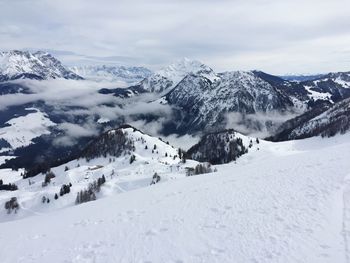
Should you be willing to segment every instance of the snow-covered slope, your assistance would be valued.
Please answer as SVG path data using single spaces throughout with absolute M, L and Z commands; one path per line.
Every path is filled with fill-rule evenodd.
M 271 138 L 276 141 L 298 139 L 302 138 L 306 138 L 319 135 L 328 137 L 333 136 L 339 133 L 343 133 L 347 132 L 350 128 L 350 97 L 333 105 L 326 104 L 322 106 L 322 105 L 294 119 L 290 120 L 285 123 L 280 127 L 278 133 Z
M 274 143 L 262 141 L 260 150 L 243 156 L 234 163 L 217 166 L 218 172 L 209 174 L 177 179 L 132 191 L 120 192 L 131 183 L 121 181 L 125 178 L 121 173 L 117 182 L 107 177 L 106 185 L 102 185 L 102 193 L 112 192 L 112 197 L 100 199 L 96 201 L 43 214 L 38 208 L 44 206 L 50 207 L 71 198 L 69 194 L 47 204 L 39 205 L 34 209 L 25 211 L 37 215 L 25 219 L 0 223 L 0 241 L 1 263 L 20 262 L 122 262 L 221 262 L 259 262 L 263 263 L 280 262 L 288 263 L 293 262 L 330 262 L 345 263 L 349 257 L 349 231 L 350 187 L 349 182 L 350 134 L 327 139 L 315 138 L 305 140 Z M 99 164 L 96 159 L 96 163 L 82 164 L 76 171 L 68 170 L 66 179 L 84 178 L 87 172 L 98 173 L 92 166 Z M 143 172 L 147 165 L 134 164 L 140 169 L 125 170 L 137 179 L 137 171 Z M 25 209 L 26 202 L 21 201 L 21 210 Z M 78 183 L 73 182 L 73 187 Z
M 153 73 L 149 69 L 142 67 L 136 67 L 114 66 L 102 65 L 100 66 L 80 66 L 72 67 L 71 69 L 74 73 L 87 79 L 101 81 L 121 81 L 125 82 L 129 84 L 138 82 L 150 76 Z
M 341 100 L 350 96 L 350 72 L 338 72 L 336 73 L 330 73 L 315 80 L 302 82 L 302 84 L 308 92 L 309 97 L 315 101 L 318 100 L 322 100 L 329 101 L 333 103 Z
M 13 118 L 5 123 L 5 127 L 0 127 L 0 139 L 6 142 L 3 147 L 0 146 L 0 153 L 16 149 L 22 147 L 27 146 L 31 144 L 33 139 L 42 136 L 40 135 L 50 134 L 49 128 L 56 125 L 48 118 L 46 114 L 34 108 L 27 108 L 26 110 L 32 112 L 22 116 Z
M 13 50 L 15 51 L 0 52 L 0 81 L 4 81 L 27 78 L 40 80 L 47 79 L 63 78 L 68 79 L 82 79 L 80 76 L 74 73 L 63 66 L 61 62 L 54 57 L 47 53 L 39 51 L 34 53 L 31 53 L 27 51 L 23 51 Z
M 286 81 L 283 85 L 279 85 L 278 88 L 282 90 L 290 96 L 295 98 L 305 104 L 310 108 L 318 107 L 319 104 L 324 102 L 335 103 L 344 99 L 350 97 L 350 72 L 337 72 L 333 73 L 325 74 L 309 80 L 297 81 Z
M 189 74 L 194 74 L 206 77 L 210 79 L 215 79 L 216 75 L 213 70 L 209 67 L 200 62 L 195 60 L 191 60 L 187 58 L 179 60 L 172 64 L 156 72 L 152 75 L 142 81 L 139 85 L 144 89 L 150 92 L 159 92 L 163 93 L 169 91 L 179 83 L 183 78 Z
M 52 168 L 51 171 L 55 176 L 50 183 L 44 185 L 46 174 L 39 174 L 33 177 L 27 177 L 28 173 L 21 169 L 17 171 L 1 170 L 0 177 L 5 184 L 14 183 L 18 186 L 19 190 L 15 192 L 0 192 L 0 207 L 4 207 L 4 203 L 14 196 L 18 198 L 21 208 L 17 213 L 8 215 L 5 210 L 0 210 L 0 221 L 4 221 L 22 218 L 75 205 L 77 194 L 81 191 L 88 188 L 93 182 L 104 175 L 107 182 L 95 196 L 100 198 L 143 187 L 148 187 L 151 183 L 154 175 L 158 174 L 161 183 L 178 178 L 186 177 L 186 167 L 194 167 L 198 162 L 189 160 L 185 163 L 179 158 L 178 150 L 157 138 L 148 135 L 130 126 L 123 127 L 106 132 L 87 145 L 78 158 L 59 166 Z M 60 196 L 60 189 L 64 184 L 69 185 L 71 182 L 70 193 Z M 43 197 L 51 201 L 42 203 Z M 53 198 L 57 192 L 59 199 Z M 24 173 L 24 180 L 19 174 Z

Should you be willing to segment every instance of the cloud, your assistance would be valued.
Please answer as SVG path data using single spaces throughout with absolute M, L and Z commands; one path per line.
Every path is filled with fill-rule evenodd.
M 86 123 L 83 125 L 79 125 L 72 123 L 60 123 L 56 128 L 64 132 L 62 135 L 54 139 L 53 143 L 54 145 L 71 146 L 75 144 L 77 140 L 78 139 L 84 137 L 89 137 L 94 136 L 99 134 L 99 132 L 95 124 L 91 123 Z
M 58 125 L 58 128 L 66 132 L 66 134 L 73 138 L 88 137 L 99 134 L 98 133 L 98 131 L 91 125 L 79 125 L 72 123 L 62 123 Z
M 349 0 L 286 0 L 282 1 L 270 0 L 252 0 L 248 1 L 238 0 L 201 1 L 197 0 L 154 0 L 146 1 L 106 0 L 96 1 L 88 0 L 62 1 L 40 0 L 1 0 L 0 5 L 2 12 L 0 19 L 1 49 L 46 48 L 71 51 L 59 55 L 73 64 L 74 54 L 81 54 L 79 62 L 95 60 L 99 57 L 107 63 L 116 60 L 121 63 L 143 65 L 156 69 L 180 57 L 190 57 L 202 60 L 217 70 L 250 69 L 258 68 L 276 74 L 295 72 L 305 73 L 310 72 L 345 70 L 349 65 L 346 58 L 334 52 L 347 50 L 350 36 L 350 21 L 347 16 L 350 5 Z
M 105 82 L 81 81 L 56 79 L 47 81 L 27 80 L 15 81 L 29 88 L 32 94 L 10 94 L 0 96 L 0 111 L 6 109 L 7 107 L 34 103 L 28 106 L 36 107 L 35 103 L 39 101 L 44 101 L 49 108 L 42 110 L 48 113 L 52 120 L 58 122 L 57 129 L 65 132 L 55 140 L 54 144 L 68 145 L 72 145 L 76 142 L 78 138 L 94 136 L 101 132 L 101 125 L 97 121 L 100 117 L 112 121 L 110 125 L 118 125 L 122 122 L 129 123 L 138 123 L 144 125 L 139 129 L 148 131 L 153 135 L 158 135 L 163 123 L 172 118 L 172 106 L 161 104 L 155 100 L 158 96 L 151 94 L 145 94 L 127 99 L 121 99 L 109 94 L 99 94 L 98 91 L 102 88 L 114 88 L 118 87 L 115 83 Z M 146 118 L 150 116 L 152 120 L 135 122 L 141 119 L 140 115 Z M 43 106 L 37 105 L 39 108 Z M 117 128 L 113 126 L 110 128 Z
M 188 150 L 189 148 L 195 144 L 200 140 L 200 136 L 196 135 L 191 135 L 185 134 L 187 135 L 180 136 L 176 134 L 171 134 L 167 136 L 162 135 L 161 133 L 163 126 L 163 125 L 166 121 L 166 118 L 161 118 L 159 119 L 154 121 L 148 122 L 144 120 L 142 120 L 130 121 L 129 124 L 136 128 L 137 128 L 150 135 L 153 136 L 162 138 L 165 141 L 169 141 L 170 145 L 184 150 Z
M 258 112 L 253 114 L 244 114 L 236 112 L 232 112 L 227 114 L 226 115 L 226 129 L 233 129 L 243 134 L 256 137 L 263 138 L 267 137 L 273 134 L 282 123 L 297 116 L 299 114 L 296 112 L 288 112 L 282 113 L 276 112 L 262 113 Z
M 49 105 L 56 105 L 61 107 L 70 106 L 75 106 L 90 107 L 106 103 L 112 103 L 117 101 L 117 98 L 97 93 L 100 88 L 110 88 L 115 87 L 115 83 L 99 83 L 87 81 L 80 81 L 60 79 L 56 79 L 54 80 L 46 80 L 42 81 L 32 80 L 21 80 L 13 82 L 18 83 L 29 88 L 32 94 L 9 94 L 0 96 L 0 110 L 10 106 L 19 105 L 36 101 L 41 100 L 45 101 Z

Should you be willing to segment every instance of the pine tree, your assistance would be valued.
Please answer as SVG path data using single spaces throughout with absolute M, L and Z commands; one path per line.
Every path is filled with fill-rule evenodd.
M 79 197 L 80 203 L 83 203 L 84 201 L 84 194 L 82 190 L 79 192 Z
M 136 156 L 135 155 L 131 155 L 130 158 L 130 164 L 131 164 L 136 160 Z
M 180 159 L 182 158 L 182 149 L 180 147 L 178 150 L 178 154 Z
M 80 192 L 78 192 L 76 197 L 75 204 L 80 204 L 81 202 L 80 196 Z
M 59 195 L 62 196 L 64 195 L 63 188 L 62 186 L 60 189 Z

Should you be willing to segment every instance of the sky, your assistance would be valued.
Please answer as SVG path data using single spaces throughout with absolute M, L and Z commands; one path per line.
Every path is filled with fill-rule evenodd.
M 119 64 L 145 66 L 155 70 L 183 57 L 199 60 L 218 71 L 259 69 L 273 74 L 308 74 L 350 70 L 350 0 L 344 0 L 126 0 L 0 0 L 0 50 L 24 49 L 35 50 L 51 50 L 67 65 L 96 63 L 105 64 Z

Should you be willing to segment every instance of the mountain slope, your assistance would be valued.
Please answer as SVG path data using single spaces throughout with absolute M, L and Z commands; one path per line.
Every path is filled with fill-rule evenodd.
M 212 164 L 219 164 L 228 163 L 235 160 L 244 154 L 248 153 L 248 151 L 255 150 L 259 150 L 260 144 L 259 140 L 255 138 L 251 138 L 243 135 L 233 130 L 225 130 L 223 131 L 217 132 L 204 135 L 199 142 L 188 150 L 186 154 L 188 158 L 198 161 L 203 162 L 208 162 Z
M 162 93 L 166 92 L 170 90 L 178 84 L 183 78 L 189 74 L 194 74 L 208 77 L 209 78 L 215 78 L 215 74 L 213 70 L 209 67 L 198 61 L 185 58 L 176 62 L 156 72 L 149 77 L 144 79 L 138 86 L 150 92 L 155 92 Z
M 319 135 L 329 137 L 333 136 L 339 133 L 342 134 L 350 129 L 350 97 L 333 105 L 325 104 L 314 109 L 301 115 L 294 119 L 288 121 L 280 127 L 276 135 L 270 138 L 275 141 L 290 140 L 297 139 L 306 138 Z
M 288 96 L 251 72 L 236 71 L 217 74 L 214 80 L 201 75 L 196 75 L 192 74 L 188 75 L 174 88 L 166 95 L 166 99 L 170 105 L 174 105 L 182 111 L 181 120 L 175 120 L 176 123 L 180 123 L 177 128 L 180 130 L 194 131 L 205 130 L 207 131 L 224 129 L 227 123 L 227 114 L 232 112 L 244 115 L 257 113 L 268 114 L 276 112 L 283 113 L 293 108 L 293 103 Z M 243 120 L 243 125 L 258 130 L 262 127 L 267 127 L 271 125 L 270 120 L 264 121 L 257 120 L 251 122 Z
M 42 80 L 47 79 L 63 78 L 68 79 L 82 79 L 80 76 L 74 73 L 63 66 L 61 62 L 49 54 L 45 52 L 39 52 L 31 53 L 27 51 L 23 51 L 13 50 L 15 51 L 4 52 L 0 52 L 0 81 L 6 81 L 25 78 Z
M 341 100 L 350 96 L 350 72 L 338 72 L 336 73 L 330 73 L 322 77 L 312 81 L 307 81 L 302 83 L 305 88 L 307 89 L 310 94 L 309 97 L 315 100 L 320 99 L 332 101 L 337 102 Z
M 136 67 L 114 66 L 103 65 L 99 66 L 80 66 L 72 67 L 71 70 L 76 74 L 88 79 L 100 81 L 123 81 L 127 83 L 136 83 L 143 80 L 143 79 L 148 77 L 153 73 L 149 69 L 142 67 Z
M 39 210 L 31 210 L 36 216 L 17 221 L 1 223 L 2 243 L 7 245 L 0 247 L 3 263 L 22 261 L 47 262 L 127 262 L 218 262 L 259 262 L 263 263 L 282 262 L 288 263 L 303 262 L 334 262 L 345 263 L 349 253 L 349 220 L 348 209 L 350 204 L 348 179 L 350 167 L 349 134 L 325 140 L 316 138 L 294 142 L 268 143 L 268 147 L 242 157 L 237 162 L 217 167 L 218 173 L 190 177 L 171 181 L 132 191 L 121 193 L 111 183 L 101 187 L 115 194 L 111 197 L 41 215 Z M 70 195 L 65 195 L 56 202 L 62 201 Z
M 0 179 L 4 180 L 4 184 L 15 183 L 18 187 L 18 192 L 0 192 L 0 207 L 4 207 L 4 203 L 13 196 L 16 196 L 22 208 L 16 213 L 7 214 L 0 210 L 0 221 L 6 221 L 31 216 L 36 213 L 42 213 L 68 207 L 75 206 L 77 194 L 86 189 L 98 179 L 104 177 L 107 183 L 100 190 L 95 192 L 97 198 L 102 198 L 115 194 L 139 188 L 150 186 L 154 178 L 158 178 L 155 182 L 163 183 L 167 181 L 186 176 L 186 167 L 194 167 L 198 162 L 188 160 L 185 165 L 178 156 L 178 150 L 160 139 L 150 136 L 128 125 L 117 128 L 102 134 L 86 145 L 85 149 L 70 160 L 63 162 L 56 166 L 40 171 L 40 169 L 12 171 L 8 169 L 0 170 Z M 70 185 L 69 191 L 61 195 L 61 188 L 65 185 Z M 10 175 L 3 178 L 1 171 Z M 45 202 L 41 201 L 45 196 Z

